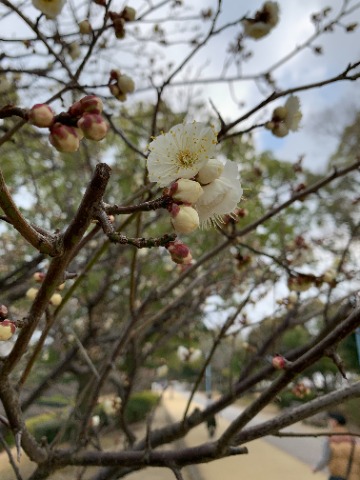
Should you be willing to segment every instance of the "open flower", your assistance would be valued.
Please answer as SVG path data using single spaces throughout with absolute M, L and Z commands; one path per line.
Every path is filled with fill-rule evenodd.
M 279 7 L 277 2 L 266 1 L 260 10 L 256 12 L 254 18 L 247 18 L 242 21 L 242 24 L 244 28 L 244 34 L 249 37 L 253 38 L 257 40 L 265 36 L 277 25 L 279 18 Z
M 203 194 L 199 199 L 195 206 L 198 212 L 200 221 L 202 227 L 206 227 L 214 223 L 221 222 L 224 215 L 233 213 L 242 196 L 243 190 L 240 183 L 237 164 L 231 161 L 227 160 L 224 166 L 224 169 L 220 177 L 207 185 L 203 186 Z
M 52 19 L 59 15 L 63 7 L 66 2 L 66 0 L 32 0 L 33 6 L 39 10 L 44 14 L 45 14 L 47 18 Z
M 159 186 L 164 187 L 180 177 L 187 179 L 194 177 L 213 155 L 217 141 L 217 135 L 213 128 L 201 123 L 194 122 L 190 124 L 180 124 L 172 127 L 168 133 L 158 136 L 150 143 L 149 147 L 150 153 L 147 161 L 147 165 L 150 181 L 157 182 Z

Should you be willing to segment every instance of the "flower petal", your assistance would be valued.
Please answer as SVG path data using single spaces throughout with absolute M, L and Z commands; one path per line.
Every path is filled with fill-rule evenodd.
M 203 165 L 207 162 L 214 152 L 217 141 L 214 129 L 202 123 L 194 122 L 190 124 L 180 124 L 172 127 L 168 133 L 160 135 L 151 142 L 149 146 L 150 153 L 148 157 L 147 164 L 150 181 L 157 182 L 162 187 L 181 177 L 187 179 L 194 177 Z
M 239 179 L 239 174 L 237 164 L 231 161 L 227 160 L 222 175 L 211 183 L 203 187 L 204 192 L 197 203 L 196 208 L 199 214 L 199 218 L 202 226 L 206 226 L 210 223 L 221 221 L 222 216 L 226 214 L 231 214 L 235 209 L 242 196 L 243 191 Z

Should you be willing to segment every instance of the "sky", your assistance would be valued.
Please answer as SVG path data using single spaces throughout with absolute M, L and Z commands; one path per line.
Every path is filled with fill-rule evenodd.
M 300 93 L 303 117 L 300 131 L 279 139 L 264 129 L 257 131 L 254 136 L 258 150 L 271 149 L 278 158 L 295 162 L 300 155 L 305 155 L 304 165 L 314 171 L 324 173 L 327 160 L 336 148 L 339 133 L 344 125 L 351 123 L 355 109 L 360 107 L 360 79 L 356 82 L 342 82 Z M 280 21 L 276 28 L 266 37 L 257 41 L 249 40 L 248 45 L 253 51 L 253 57 L 244 67 L 243 74 L 252 74 L 262 71 L 305 41 L 313 33 L 314 28 L 310 18 L 311 14 L 331 5 L 333 9 L 332 14 L 336 14 L 342 6 L 343 1 L 303 0 L 280 0 Z M 325 35 L 316 40 L 314 45 L 323 47 L 324 55 L 314 55 L 308 48 L 276 70 L 274 75 L 280 87 L 285 89 L 317 81 L 337 75 L 346 68 L 349 63 L 360 60 L 360 30 L 347 34 L 342 28 L 336 28 L 334 33 Z M 225 118 L 231 118 L 244 111 L 236 107 L 229 94 L 229 89 L 218 84 L 209 88 L 209 94 Z M 247 12 L 252 13 L 264 3 L 260 1 L 249 2 L 241 0 L 223 0 L 224 17 L 230 20 L 236 16 Z M 259 91 L 253 83 L 237 82 L 232 86 L 238 100 L 246 103 L 245 108 L 256 104 L 259 100 Z M 360 9 L 342 21 L 344 25 L 360 21 Z M 220 58 L 227 41 L 223 38 L 222 43 L 214 47 L 214 55 Z M 336 109 L 335 119 L 331 118 L 332 125 L 325 125 L 329 109 Z M 282 105 L 285 100 L 278 100 L 274 106 Z M 229 38 L 235 34 L 231 29 L 228 33 Z M 351 7 L 359 2 L 348 2 Z M 214 75 L 217 67 L 212 65 Z M 272 108 L 266 111 L 271 113 Z
M 356 82 L 342 82 L 300 93 L 303 117 L 300 131 L 279 139 L 264 129 L 255 130 L 253 137 L 258 151 L 272 150 L 277 158 L 293 162 L 297 161 L 300 155 L 304 155 L 304 165 L 314 171 L 325 174 L 327 158 L 335 151 L 340 133 L 344 125 L 351 123 L 356 108 L 360 108 L 360 80 Z M 279 0 L 280 12 L 280 22 L 269 35 L 257 41 L 248 38 L 246 45 L 253 53 L 252 58 L 241 67 L 244 75 L 255 74 L 265 70 L 306 40 L 314 32 L 314 27 L 310 19 L 311 13 L 317 12 L 327 6 L 332 6 L 332 11 L 329 18 L 337 14 L 343 4 L 343 0 Z M 313 45 L 322 47 L 324 55 L 314 55 L 309 48 L 304 50 L 275 71 L 274 76 L 280 88 L 285 89 L 320 80 L 339 74 L 349 63 L 360 59 L 360 28 L 353 33 L 347 33 L 341 28 L 335 28 L 334 33 L 322 35 Z M 223 83 L 208 84 L 200 89 L 202 97 L 211 110 L 210 99 L 225 119 L 230 120 L 239 116 L 258 103 L 264 96 L 255 83 L 247 81 L 237 81 L 227 85 Z M 214 77 L 219 76 L 224 61 L 228 56 L 227 51 L 229 42 L 233 41 L 242 29 L 237 25 L 216 36 L 205 49 L 200 51 L 191 62 L 192 70 L 184 69 L 180 74 L 180 78 Z M 252 16 L 259 7 L 263 4 L 262 0 L 247 1 L 243 0 L 223 0 L 220 24 L 224 24 L 244 15 Z M 203 9 L 216 7 L 217 0 L 184 0 L 184 4 L 189 15 Z M 273 108 L 285 103 L 285 98 L 279 100 L 250 118 L 242 127 L 248 127 L 254 122 L 263 122 L 269 119 Z M 164 49 L 164 63 L 181 61 L 188 51 L 184 45 Z M 13 20 L 1 24 L 2 34 L 23 35 L 26 30 L 21 21 L 14 22 Z M 344 25 L 355 22 L 360 22 L 360 8 L 342 21 Z M 146 72 L 141 77 L 137 76 L 136 81 L 139 93 L 148 83 Z M 32 6 L 29 0 L 24 8 L 26 13 L 35 19 L 38 13 Z M 126 3 L 142 11 L 140 5 L 148 4 L 143 0 L 133 0 Z M 118 59 L 127 65 L 129 61 L 125 51 Z M 112 6 L 120 8 L 124 5 L 123 1 L 114 0 Z M 136 92 L 129 102 L 139 100 L 143 95 Z M 348 8 L 359 3 L 355 0 L 348 0 Z M 153 14 L 153 18 L 161 18 L 160 9 Z M 63 10 L 66 15 L 69 3 Z M 146 28 L 147 24 L 142 23 L 140 28 Z M 228 74 L 233 74 L 235 69 L 230 69 Z M 150 98 L 154 98 L 154 93 L 150 93 Z M 337 113 L 330 115 L 331 109 Z M 150 43 L 149 52 L 153 48 Z M 182 96 L 180 102 L 185 100 Z

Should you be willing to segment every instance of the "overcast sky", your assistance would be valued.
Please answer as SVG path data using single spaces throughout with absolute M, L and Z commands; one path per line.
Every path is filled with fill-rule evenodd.
M 336 134 L 344 124 L 350 123 L 355 109 L 360 107 L 360 79 L 356 82 L 341 82 L 328 86 L 300 93 L 303 114 L 302 129 L 297 133 L 292 133 L 283 139 L 278 139 L 264 129 L 255 134 L 256 143 L 259 149 L 271 149 L 280 158 L 296 162 L 299 155 L 305 154 L 305 165 L 316 171 L 323 171 L 328 157 L 335 149 L 338 139 Z M 279 0 L 281 12 L 279 25 L 266 37 L 257 41 L 249 41 L 248 45 L 252 48 L 254 55 L 244 68 L 243 74 L 252 74 L 263 70 L 300 44 L 313 33 L 314 27 L 310 20 L 311 13 L 319 11 L 327 6 L 331 6 L 336 15 L 344 2 L 336 0 Z M 314 44 L 323 48 L 324 55 L 315 55 L 308 49 L 302 52 L 277 70 L 274 75 L 281 88 L 289 88 L 307 83 L 315 82 L 338 74 L 345 69 L 348 64 L 360 60 L 360 28 L 353 33 L 345 33 L 343 29 L 337 28 L 334 33 L 323 35 Z M 218 84 L 209 89 L 211 98 L 228 119 L 239 113 L 226 88 Z M 223 0 L 224 15 L 230 20 L 246 12 L 252 13 L 262 5 L 263 1 Z M 246 107 L 255 105 L 259 100 L 259 91 L 253 83 L 237 82 L 233 87 L 237 100 L 246 102 Z M 222 44 L 213 45 L 215 56 L 220 57 L 225 48 L 226 39 L 222 37 Z M 354 14 L 346 18 L 342 23 L 360 22 L 360 13 L 358 9 Z M 328 109 L 337 109 L 335 118 L 330 119 Z M 226 35 L 231 38 L 234 34 L 233 29 Z M 348 5 L 355 5 L 359 2 L 351 1 Z M 221 100 L 217 100 L 221 89 Z M 212 64 L 215 73 L 217 65 Z M 327 119 L 331 125 L 324 125 Z M 280 99 L 276 105 L 284 103 Z
M 302 105 L 303 118 L 300 132 L 290 134 L 280 140 L 264 129 L 255 132 L 254 137 L 258 150 L 271 149 L 278 158 L 295 162 L 301 154 L 305 155 L 305 165 L 315 171 L 324 171 L 326 160 L 336 147 L 339 132 L 346 123 L 350 123 L 355 109 L 360 107 L 360 80 L 356 82 L 341 82 L 299 94 Z M 243 65 L 242 72 L 246 75 L 262 72 L 307 39 L 315 31 L 310 19 L 311 13 L 319 11 L 328 5 L 332 7 L 331 16 L 335 16 L 343 4 L 343 0 L 279 0 L 280 10 L 280 21 L 277 27 L 266 37 L 258 41 L 248 40 L 247 45 L 253 52 L 252 59 Z M 325 79 L 338 74 L 351 62 L 360 61 L 360 28 L 353 33 L 345 33 L 343 29 L 336 28 L 334 33 L 323 35 L 314 44 L 322 47 L 324 55 L 314 55 L 308 48 L 275 71 L 274 76 L 280 88 L 288 88 Z M 239 116 L 255 105 L 263 98 L 254 82 L 239 81 L 231 83 L 231 87 L 217 82 L 203 88 L 203 95 L 206 100 L 211 99 L 224 117 L 229 120 Z M 219 76 L 227 51 L 229 42 L 234 40 L 242 28 L 237 26 L 226 31 L 212 40 L 208 47 L 195 56 L 192 64 L 194 69 L 203 64 L 202 74 L 205 78 Z M 222 14 L 220 18 L 220 25 L 246 14 L 250 16 L 263 4 L 263 0 L 223 0 Z M 22 21 L 13 22 L 14 16 L 11 21 L 6 20 L 1 24 L 2 36 L 5 32 L 13 35 L 24 35 L 26 31 Z M 190 13 L 199 11 L 203 8 L 216 7 L 217 0 L 184 0 L 185 5 Z M 270 107 L 249 119 L 247 126 L 256 121 L 266 121 L 271 115 L 273 107 L 283 104 L 286 99 L 280 99 Z M 179 61 L 186 52 L 185 47 L 166 48 L 166 56 L 171 60 Z M 360 21 L 360 8 L 355 13 L 343 20 L 344 25 Z M 35 19 L 38 13 L 28 2 L 24 8 L 25 12 Z M 146 4 L 143 0 L 133 0 L 126 3 L 135 7 Z M 114 0 L 112 6 L 120 8 L 125 2 Z M 355 0 L 349 0 L 349 6 L 360 3 Z M 136 82 L 139 87 L 145 86 L 141 79 Z M 180 74 L 186 79 L 187 70 Z M 136 100 L 140 97 L 135 95 L 129 101 Z M 153 15 L 160 17 L 161 9 Z M 331 110 L 336 111 L 335 115 L 328 115 Z M 64 9 L 65 16 L 69 6 Z

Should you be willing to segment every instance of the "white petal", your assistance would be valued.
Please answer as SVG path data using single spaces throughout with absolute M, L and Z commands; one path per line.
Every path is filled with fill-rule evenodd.
M 285 107 L 287 111 L 287 115 L 284 121 L 286 125 L 290 130 L 294 131 L 298 130 L 300 121 L 302 117 L 302 114 L 300 108 L 300 99 L 296 96 L 292 95 L 286 100 Z
M 242 196 L 243 191 L 240 184 L 237 163 L 227 160 L 222 175 L 211 183 L 203 187 L 204 192 L 197 203 L 196 208 L 199 214 L 200 221 L 203 226 L 205 226 L 209 223 L 217 220 L 223 215 L 232 213 L 235 209 Z
M 157 182 L 159 186 L 165 186 L 179 178 L 189 179 L 195 176 L 200 169 L 209 159 L 213 154 L 216 144 L 216 133 L 213 128 L 207 126 L 204 124 L 194 122 L 190 124 L 180 124 L 172 127 L 168 133 L 161 135 L 152 141 L 149 146 L 150 153 L 148 157 L 147 164 L 150 181 Z

